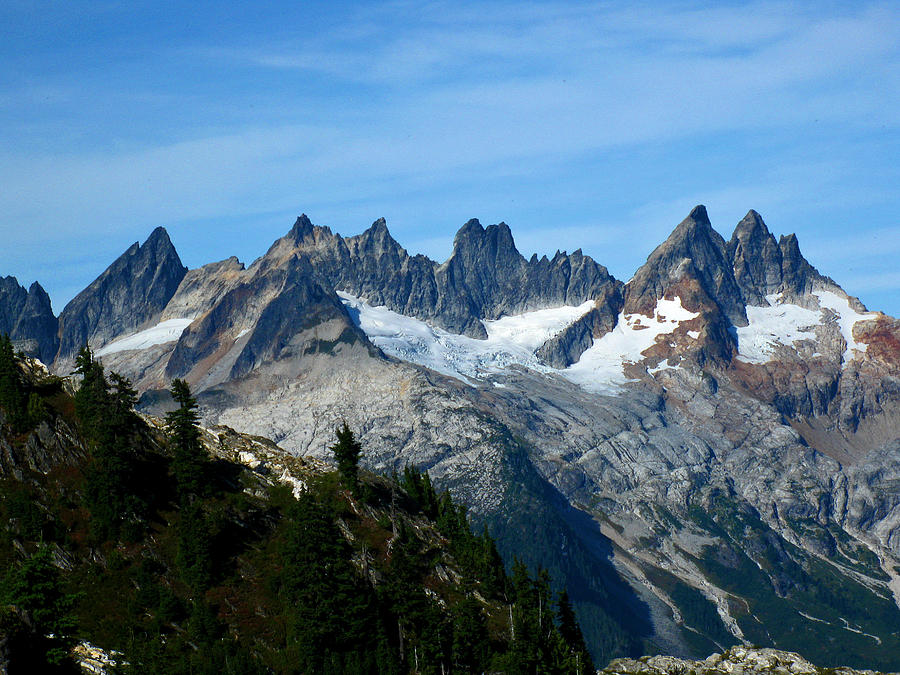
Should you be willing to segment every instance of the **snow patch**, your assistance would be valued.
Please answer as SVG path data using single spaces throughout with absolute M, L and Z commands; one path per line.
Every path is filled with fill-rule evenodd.
M 186 318 L 165 320 L 153 327 L 116 340 L 106 345 L 96 352 L 97 357 L 124 351 L 141 350 L 154 346 L 178 340 L 183 332 L 194 320 Z
M 738 343 L 738 358 L 746 363 L 761 364 L 770 360 L 776 345 L 792 346 L 794 342 L 801 340 L 810 340 L 815 338 L 814 329 L 820 322 L 820 312 L 809 310 L 793 304 L 779 304 L 780 295 L 770 295 L 766 297 L 771 306 L 764 307 L 746 306 L 748 326 L 736 328 Z
M 874 318 L 876 313 L 859 313 L 851 307 L 848 300 L 830 291 L 817 291 L 813 293 L 818 297 L 820 306 L 824 309 L 829 309 L 835 313 L 838 326 L 847 345 L 843 355 L 844 364 L 854 357 L 854 351 L 865 352 L 867 347 L 865 343 L 856 342 L 853 337 L 853 327 L 857 322 Z
M 308 489 L 306 482 L 291 475 L 290 474 L 287 469 L 284 469 L 278 480 L 283 484 L 291 488 L 294 498 L 299 499 Z
M 583 353 L 579 361 L 562 372 L 563 376 L 587 390 L 599 393 L 616 393 L 621 385 L 627 382 L 624 372 L 625 364 L 642 361 L 642 352 L 656 344 L 657 337 L 673 333 L 680 323 L 696 318 L 700 314 L 687 310 L 682 306 L 680 297 L 671 300 L 659 299 L 653 317 L 620 314 L 615 328 L 594 342 L 592 346 Z
M 812 294 L 818 298 L 820 310 L 812 310 L 788 303 L 781 303 L 780 294 L 765 296 L 770 306 L 764 307 L 746 306 L 749 326 L 737 328 L 739 359 L 747 363 L 761 364 L 770 361 L 776 345 L 792 346 L 798 340 L 815 340 L 815 327 L 825 323 L 825 309 L 834 313 L 836 323 L 847 345 L 843 357 L 844 364 L 855 356 L 854 352 L 865 352 L 867 345 L 853 340 L 853 327 L 858 321 L 872 319 L 876 313 L 860 313 L 853 309 L 847 299 L 831 291 L 817 291 Z
M 594 307 L 594 302 L 588 301 L 576 307 L 566 306 L 529 312 L 518 315 L 502 317 L 496 320 L 482 322 L 488 335 L 488 339 L 514 344 L 533 352 L 550 339 L 561 333 L 564 329 L 583 316 Z
M 655 375 L 663 371 L 669 370 L 673 371 L 682 369 L 679 364 L 673 365 L 668 364 L 667 360 L 662 360 L 660 364 L 655 367 L 647 369 L 647 372 L 652 375 Z
M 587 302 L 577 307 L 565 307 L 546 309 L 483 322 L 489 338 L 482 340 L 455 334 L 431 326 L 423 321 L 396 313 L 383 306 L 373 307 L 361 299 L 344 292 L 337 293 L 355 320 L 372 342 L 386 353 L 399 359 L 421 365 L 471 384 L 471 379 L 478 379 L 514 365 L 520 365 L 543 372 L 549 372 L 553 370 L 539 361 L 533 352 L 542 344 L 589 311 L 594 303 Z
M 488 335 L 485 341 L 455 334 L 431 326 L 423 321 L 402 315 L 383 307 L 372 307 L 362 299 L 340 291 L 339 296 L 359 326 L 374 344 L 393 357 L 420 365 L 471 384 L 489 375 L 517 365 L 540 372 L 559 374 L 589 391 L 600 393 L 617 393 L 626 380 L 623 370 L 627 363 L 641 361 L 643 351 L 655 344 L 657 336 L 672 333 L 681 322 L 695 318 L 699 315 L 683 308 L 680 298 L 659 300 L 653 317 L 621 314 L 615 329 L 595 342 L 575 364 L 563 370 L 555 369 L 540 362 L 534 353 L 539 347 L 589 311 L 594 305 L 589 301 L 577 307 L 567 306 L 540 310 L 483 322 Z

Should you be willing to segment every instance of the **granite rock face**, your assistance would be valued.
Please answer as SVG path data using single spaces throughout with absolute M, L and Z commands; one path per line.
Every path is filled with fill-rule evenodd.
M 158 227 L 142 245 L 135 243 L 94 281 L 65 306 L 59 317 L 59 360 L 71 359 L 85 342 L 96 349 L 121 334 L 136 330 L 159 317 L 187 273 L 164 228 Z
M 732 264 L 735 278 L 741 290 L 745 304 L 759 306 L 768 304 L 767 296 L 780 294 L 780 299 L 798 304 L 808 303 L 810 294 L 817 290 L 835 290 L 840 288 L 835 281 L 820 274 L 802 255 L 796 235 L 792 234 L 784 236 L 777 242 L 758 213 L 752 209 L 738 224 L 727 246 L 727 255 Z M 864 312 L 864 307 L 854 298 L 854 306 Z
M 603 675 L 635 675 L 639 673 L 649 675 L 682 675 L 686 673 L 695 673 L 699 675 L 712 675 L 742 673 L 746 675 L 768 674 L 777 675 L 817 675 L 823 671 L 798 654 L 772 649 L 734 647 L 721 654 L 716 653 L 701 661 L 693 661 L 666 656 L 645 657 L 638 659 L 616 659 L 599 672 Z M 875 675 L 875 670 L 857 670 L 846 667 L 828 669 L 837 675 Z
M 273 246 L 268 255 L 285 255 L 292 249 L 300 252 L 312 262 L 318 275 L 337 289 L 367 299 L 371 305 L 383 305 L 399 313 L 427 320 L 451 332 L 478 338 L 487 337 L 482 321 L 541 308 L 577 304 L 603 297 L 596 310 L 605 316 L 600 325 L 614 323 L 618 307 L 616 291 L 622 286 L 604 268 L 579 250 L 569 255 L 559 252 L 551 259 L 534 257 L 527 261 L 516 249 L 509 227 L 504 223 L 484 227 L 476 220 L 470 220 L 456 233 L 452 255 L 444 263 L 438 264 L 421 255 L 411 256 L 391 237 L 382 218 L 362 234 L 344 239 L 326 228 L 314 226 L 305 216 L 301 216 L 289 234 Z
M 4 277 L 0 277 L 0 333 L 8 334 L 17 348 L 39 358 L 46 363 L 51 363 L 57 351 L 57 339 L 58 321 L 53 313 L 49 296 L 37 281 L 26 291 L 13 276 Z
M 700 315 L 699 325 L 692 327 L 699 330 L 700 340 L 686 341 L 672 349 L 657 349 L 657 359 L 678 360 L 685 357 L 701 366 L 708 361 L 728 363 L 738 347 L 731 328 L 747 325 L 747 317 L 740 289 L 734 277 L 723 238 L 712 227 L 705 208 L 701 205 L 694 208 L 663 243 L 650 254 L 647 261 L 627 284 L 624 291 L 624 314 L 638 314 L 653 317 L 659 300 L 679 298 L 683 307 Z
M 187 271 L 171 300 L 167 303 L 161 316 L 161 320 L 188 318 L 194 319 L 235 286 L 242 278 L 246 266 L 233 256 L 225 260 L 205 265 L 199 268 Z
M 737 225 L 731 238 L 727 245 L 727 255 L 732 264 L 735 278 L 742 292 L 745 304 L 760 305 L 767 304 L 766 296 L 782 291 L 783 270 L 782 265 L 782 251 L 774 237 L 769 231 L 760 215 L 752 209 Z
M 339 343 L 369 345 L 365 335 L 356 327 L 334 291 L 320 284 L 309 260 L 294 256 L 280 265 L 264 259 L 239 278 L 233 287 L 220 297 L 187 328 L 177 342 L 165 368 L 167 378 L 185 377 L 194 384 L 209 386 L 218 381 L 242 377 L 265 363 L 300 358 L 306 353 L 330 348 Z
M 712 228 L 705 207 L 697 206 L 675 229 L 665 242 L 652 252 L 644 266 L 640 268 L 625 288 L 625 313 L 651 314 L 658 298 L 662 298 L 686 277 L 696 280 L 698 288 L 693 292 L 694 300 L 682 298 L 682 302 L 690 309 L 695 310 L 709 303 L 716 307 L 724 318 L 736 326 L 746 326 L 747 319 L 742 297 L 727 256 L 726 245 L 721 236 Z

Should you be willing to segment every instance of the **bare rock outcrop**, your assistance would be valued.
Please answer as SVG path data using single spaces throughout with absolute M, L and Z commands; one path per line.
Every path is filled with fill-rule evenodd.
M 50 298 L 38 282 L 34 282 L 27 290 L 19 284 L 15 277 L 0 277 L 0 333 L 8 334 L 17 348 L 48 363 L 52 361 L 56 354 L 58 343 L 58 321 L 52 310 Z
M 798 654 L 772 649 L 734 647 L 721 654 L 713 654 L 701 661 L 694 661 L 668 656 L 654 656 L 637 659 L 616 659 L 599 672 L 602 675 L 682 675 L 686 673 L 695 673 L 699 675 L 732 675 L 736 673 L 747 675 L 767 674 L 778 675 L 818 675 L 826 671 L 819 668 Z M 854 669 L 847 667 L 829 668 L 827 672 L 837 675 L 875 675 L 875 671 Z
M 175 293 L 187 270 L 182 263 L 164 228 L 160 227 L 154 230 L 143 245 L 134 244 L 105 270 L 99 277 L 67 304 L 59 316 L 59 347 L 58 360 L 71 359 L 86 342 L 96 349 L 117 336 L 140 328 L 149 322 L 157 319 Z

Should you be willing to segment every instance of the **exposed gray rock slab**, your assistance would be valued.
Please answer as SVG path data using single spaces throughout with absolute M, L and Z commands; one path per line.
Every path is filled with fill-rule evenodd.
M 260 265 L 254 268 L 253 273 L 245 275 L 204 314 L 193 322 L 180 337 L 166 366 L 166 377 L 189 377 L 196 384 L 204 381 L 207 387 L 214 381 L 242 377 L 264 363 L 291 358 L 301 359 L 306 352 L 325 348 L 336 341 L 369 345 L 368 340 L 350 319 L 346 309 L 333 290 L 320 284 L 311 264 L 306 258 L 296 257 L 279 266 Z M 205 378 L 216 368 L 222 372 L 211 380 Z M 333 324 L 322 330 L 322 339 L 317 335 L 316 327 Z
M 719 308 L 721 312 L 734 326 L 747 326 L 747 319 L 740 289 L 736 281 L 728 258 L 724 240 L 711 226 L 705 207 L 701 205 L 694 208 L 686 219 L 679 224 L 665 242 L 654 250 L 626 287 L 625 296 L 625 312 L 651 314 L 658 299 L 665 297 L 686 276 L 696 279 L 703 294 Z
M 783 301 L 807 307 L 814 306 L 811 294 L 818 290 L 830 290 L 846 295 L 834 280 L 819 273 L 801 253 L 796 234 L 783 235 L 777 242 L 758 213 L 752 209 L 737 225 L 726 249 L 733 268 L 735 279 L 740 287 L 745 304 L 763 306 L 769 304 L 765 296 L 779 294 Z M 849 298 L 853 307 L 859 311 L 866 311 L 857 298 Z
M 48 363 L 52 362 L 57 350 L 58 338 L 57 339 L 58 321 L 52 311 L 50 298 L 38 282 L 34 282 L 27 291 L 18 282 L 15 277 L 9 276 L 4 278 L 0 276 L 0 333 L 8 334 L 17 348 Z
M 399 313 L 426 320 L 448 331 L 477 338 L 487 337 L 481 320 L 543 308 L 564 305 L 576 305 L 598 298 L 599 326 L 613 326 L 620 303 L 618 289 L 622 286 L 605 269 L 579 250 L 570 255 L 558 252 L 552 260 L 546 258 L 526 260 L 516 249 L 509 227 L 504 223 L 484 227 L 476 220 L 470 220 L 456 234 L 452 255 L 440 265 L 421 255 L 411 256 L 390 235 L 382 218 L 361 234 L 345 239 L 323 227 L 314 226 L 305 216 L 300 216 L 291 231 L 271 248 L 264 261 L 284 260 L 297 250 L 310 260 L 317 274 L 335 288 L 366 299 L 372 305 L 383 305 Z
M 60 341 L 58 360 L 71 359 L 85 343 L 97 348 L 118 336 L 135 331 L 151 321 L 157 319 L 175 293 L 187 270 L 182 264 L 165 230 L 161 227 L 154 230 L 143 245 L 135 243 L 94 281 L 65 306 L 59 318 Z
M 184 276 L 171 300 L 167 304 L 161 316 L 161 320 L 184 318 L 195 318 L 204 313 L 227 292 L 245 278 L 243 263 L 233 256 L 225 260 L 208 264 L 196 269 L 190 270 Z
M 721 654 L 716 653 L 701 661 L 695 661 L 667 656 L 654 656 L 637 659 L 616 659 L 599 672 L 603 675 L 631 675 L 639 673 L 649 675 L 683 675 L 687 673 L 695 673 L 699 675 L 769 674 L 776 675 L 816 675 L 824 671 L 798 654 L 779 650 L 764 648 L 750 648 L 738 646 L 732 648 Z M 838 675 L 875 675 L 875 670 L 856 670 L 845 666 L 828 670 Z

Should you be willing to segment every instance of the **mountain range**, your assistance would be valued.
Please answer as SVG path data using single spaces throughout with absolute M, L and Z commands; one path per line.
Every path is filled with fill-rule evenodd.
M 166 391 L 173 377 L 187 379 L 201 404 L 204 421 L 271 438 L 294 455 L 326 460 L 334 429 L 345 420 L 364 444 L 364 463 L 381 472 L 416 465 L 469 506 L 471 516 L 488 527 L 503 553 L 546 568 L 568 587 L 596 662 L 654 652 L 695 659 L 743 642 L 798 652 L 820 663 L 900 670 L 900 321 L 866 307 L 806 261 L 794 234 L 775 238 L 756 211 L 750 211 L 726 242 L 698 205 L 625 284 L 581 251 L 527 259 L 517 251 L 509 226 L 468 221 L 457 233 L 450 257 L 442 263 L 408 253 L 390 234 L 383 218 L 357 236 L 344 237 L 303 217 L 249 267 L 235 257 L 187 270 L 162 227 L 126 251 L 56 316 L 38 283 L 26 291 L 12 276 L 0 280 L 0 330 L 60 374 L 70 373 L 79 348 L 87 342 L 106 366 L 129 377 L 141 394 L 140 407 L 156 413 L 170 405 Z

